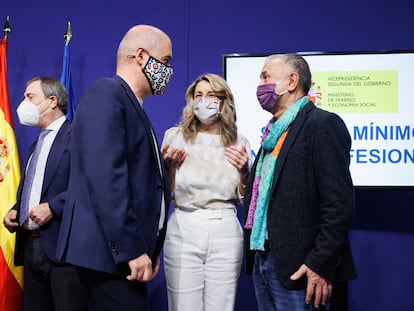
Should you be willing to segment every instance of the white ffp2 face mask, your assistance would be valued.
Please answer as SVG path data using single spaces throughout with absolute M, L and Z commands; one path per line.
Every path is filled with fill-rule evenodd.
M 37 126 L 39 121 L 40 114 L 39 113 L 38 106 L 33 103 L 29 102 L 30 101 L 23 100 L 19 105 L 16 111 L 20 122 L 22 125 L 33 126 Z
M 200 98 L 194 102 L 194 112 L 196 116 L 199 120 L 201 122 L 208 125 L 214 123 L 217 119 L 219 115 L 220 100 L 212 98 Z

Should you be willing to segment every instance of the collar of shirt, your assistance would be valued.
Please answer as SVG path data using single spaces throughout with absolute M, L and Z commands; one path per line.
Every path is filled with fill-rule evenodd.
M 46 127 L 46 129 L 53 131 L 58 131 L 63 124 L 66 121 L 66 117 L 65 116 L 61 116 Z
M 141 98 L 137 96 L 138 97 L 136 97 L 141 106 L 142 108 L 143 106 L 143 99 L 141 99 Z

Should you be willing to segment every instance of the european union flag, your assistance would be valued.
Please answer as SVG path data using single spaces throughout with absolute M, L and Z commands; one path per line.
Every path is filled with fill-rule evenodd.
M 66 116 L 68 120 L 72 121 L 76 111 L 76 106 L 74 101 L 72 88 L 71 77 L 71 55 L 69 45 L 71 34 L 70 22 L 69 21 L 67 32 L 65 36 L 66 40 L 66 43 L 64 47 L 63 65 L 62 72 L 60 80 L 65 87 L 67 91 L 68 97 L 68 108 Z
M 63 65 L 61 78 L 60 79 L 61 83 L 65 86 L 66 89 L 68 94 L 68 108 L 66 116 L 68 120 L 72 121 L 73 118 L 75 114 L 76 109 L 73 97 L 73 94 L 71 80 L 71 57 L 69 45 L 65 44 L 64 49 Z

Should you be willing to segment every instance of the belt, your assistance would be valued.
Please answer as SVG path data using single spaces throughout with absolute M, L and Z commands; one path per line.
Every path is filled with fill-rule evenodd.
M 29 235 L 32 237 L 40 237 L 40 231 L 39 229 L 35 229 L 33 230 L 28 230 Z

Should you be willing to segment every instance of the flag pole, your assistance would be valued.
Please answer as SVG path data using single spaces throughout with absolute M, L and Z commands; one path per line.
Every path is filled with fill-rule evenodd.
M 64 33 L 65 44 L 68 45 L 72 37 L 72 34 L 70 21 L 68 21 L 67 28 L 65 34 Z
M 7 39 L 8 37 L 8 33 L 11 31 L 10 26 L 10 21 L 9 16 L 7 16 L 5 24 L 3 30 L 4 35 L 4 39 Z

